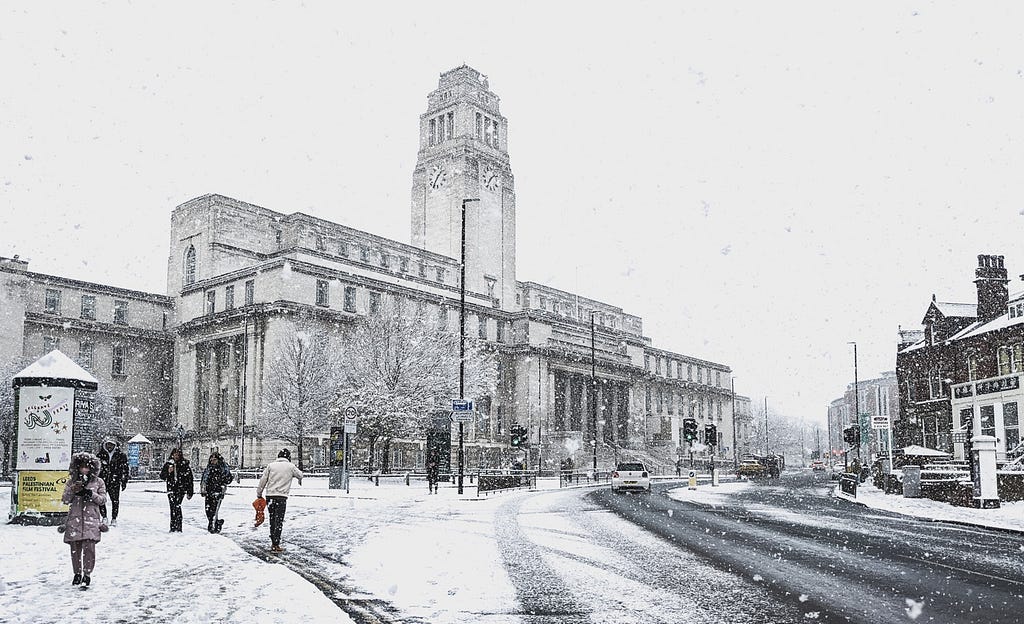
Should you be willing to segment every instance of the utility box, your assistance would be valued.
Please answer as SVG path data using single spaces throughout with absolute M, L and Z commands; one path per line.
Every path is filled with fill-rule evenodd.
M 902 467 L 903 477 L 903 496 L 907 498 L 921 498 L 921 467 L 917 465 L 906 465 Z

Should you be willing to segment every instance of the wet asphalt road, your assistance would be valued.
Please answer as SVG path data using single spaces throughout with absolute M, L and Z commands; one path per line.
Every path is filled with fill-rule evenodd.
M 871 509 L 827 496 L 831 483 L 821 475 L 806 471 L 784 474 L 780 480 L 740 490 L 709 505 L 672 500 L 666 493 L 680 484 L 655 484 L 651 495 L 616 495 L 605 489 L 592 492 L 589 499 L 682 548 L 697 554 L 718 568 L 757 582 L 777 597 L 780 604 L 790 603 L 797 597 L 808 621 L 881 623 L 885 622 L 1006 623 L 1024 621 L 1024 538 L 1019 534 L 978 529 L 916 519 Z

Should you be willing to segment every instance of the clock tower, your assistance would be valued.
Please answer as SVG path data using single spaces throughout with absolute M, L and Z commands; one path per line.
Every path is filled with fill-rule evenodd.
M 515 202 L 514 183 L 507 150 L 507 120 L 500 114 L 498 97 L 489 90 L 487 77 L 470 67 L 463 65 L 440 75 L 438 88 L 429 94 L 427 111 L 420 116 L 420 144 L 412 185 L 411 241 L 414 246 L 457 259 L 461 256 L 462 203 L 464 199 L 480 200 L 466 204 L 466 289 L 489 297 L 496 308 L 512 311 L 515 307 Z

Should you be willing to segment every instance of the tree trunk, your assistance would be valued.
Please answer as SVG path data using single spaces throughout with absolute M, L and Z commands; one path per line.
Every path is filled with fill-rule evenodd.
M 391 438 L 385 438 L 382 443 L 381 466 L 382 473 L 388 473 L 391 469 L 390 452 Z
M 303 437 L 300 435 L 298 439 L 297 448 L 298 456 L 298 467 L 300 471 L 304 470 L 303 455 Z
M 371 476 L 374 469 L 375 462 L 374 461 L 374 454 L 377 440 L 377 436 L 369 437 L 368 450 L 367 472 Z

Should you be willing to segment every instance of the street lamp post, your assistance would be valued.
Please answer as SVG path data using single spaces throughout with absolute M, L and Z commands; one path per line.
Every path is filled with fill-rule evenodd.
M 730 379 L 732 396 L 731 400 L 732 404 L 732 426 L 733 440 L 734 468 L 738 468 L 737 430 L 736 415 L 736 410 L 735 379 L 733 375 Z
M 465 354 L 465 321 L 466 299 L 466 205 L 471 202 L 478 202 L 480 199 L 463 199 L 461 209 L 461 249 L 460 272 L 460 350 L 459 373 L 459 398 L 464 400 Z M 461 495 L 464 489 L 464 422 L 459 420 L 457 493 Z
M 597 404 L 598 400 L 597 393 L 596 366 L 596 334 L 595 315 L 596 311 L 590 311 L 591 329 L 591 369 L 592 391 L 592 411 L 593 443 L 593 466 L 594 478 L 597 479 L 597 440 L 598 436 L 597 425 Z
M 770 453 L 769 440 L 769 432 L 768 409 L 767 398 L 765 395 L 764 400 L 764 406 L 765 428 L 765 442 L 766 446 L 765 451 L 765 457 L 768 457 Z
M 854 364 L 855 384 L 854 390 L 855 392 L 855 419 L 858 435 L 858 444 L 856 448 L 858 463 L 862 463 L 861 452 L 861 445 L 864 441 L 860 439 L 860 434 L 862 429 L 860 420 L 859 403 L 859 386 L 858 373 L 857 350 L 857 342 L 848 342 L 853 345 Z

